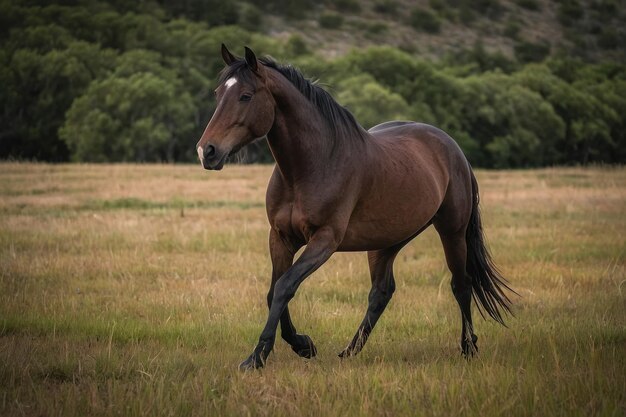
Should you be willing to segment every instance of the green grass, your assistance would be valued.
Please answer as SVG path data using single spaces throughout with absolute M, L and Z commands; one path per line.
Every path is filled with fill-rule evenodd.
M 494 258 L 521 296 L 514 298 L 516 317 L 508 320 L 509 328 L 476 318 L 480 354 L 471 361 L 462 360 L 458 351 L 459 315 L 436 233 L 430 229 L 403 250 L 396 260 L 397 292 L 361 355 L 342 362 L 336 355 L 351 338 L 365 311 L 369 282 L 365 254 L 337 254 L 304 284 L 290 305 L 295 325 L 317 343 L 318 357 L 310 361 L 299 358 L 279 339 L 265 370 L 242 374 L 236 367 L 253 348 L 266 317 L 265 297 L 270 271 L 263 193 L 272 168 L 229 166 L 222 172 L 203 172 L 198 166 L 135 165 L 60 165 L 0 163 L 0 416 L 177 415 L 332 416 L 413 415 L 622 416 L 626 411 L 626 168 L 552 169 L 525 171 L 479 171 L 484 225 Z

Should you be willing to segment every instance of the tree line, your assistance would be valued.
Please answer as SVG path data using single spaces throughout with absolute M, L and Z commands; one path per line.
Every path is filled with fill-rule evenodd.
M 186 17 L 195 10 L 206 14 L 206 0 L 142 2 L 71 0 L 57 2 L 0 0 L 0 103 L 0 158 L 34 159 L 45 161 L 193 161 L 196 157 L 194 146 L 214 109 L 213 89 L 223 64 L 218 50 L 223 41 L 234 51 L 248 45 L 261 55 L 267 54 L 298 66 L 306 75 L 319 78 L 339 102 L 349 108 L 366 128 L 390 119 L 409 119 L 437 125 L 455 138 L 475 166 L 500 168 L 545 166 L 559 164 L 626 163 L 626 65 L 618 62 L 590 63 L 567 57 L 555 57 L 523 64 L 499 54 L 488 53 L 479 42 L 474 48 L 432 62 L 392 47 L 375 47 L 351 52 L 334 60 L 322 60 L 303 39 L 294 36 L 283 42 L 233 24 L 242 21 L 233 3 L 213 1 L 215 13 L 197 22 Z M 250 159 L 263 162 L 272 160 L 266 146 L 261 143 L 252 148 Z

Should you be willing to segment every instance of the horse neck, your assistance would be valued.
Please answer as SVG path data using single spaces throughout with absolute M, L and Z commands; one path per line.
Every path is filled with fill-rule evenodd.
M 281 174 L 290 182 L 305 179 L 309 174 L 318 176 L 326 170 L 332 170 L 344 163 L 351 152 L 349 140 L 334 140 L 334 129 L 315 106 L 286 79 L 278 73 L 273 72 L 271 90 L 276 102 L 274 123 L 267 137 L 270 148 Z

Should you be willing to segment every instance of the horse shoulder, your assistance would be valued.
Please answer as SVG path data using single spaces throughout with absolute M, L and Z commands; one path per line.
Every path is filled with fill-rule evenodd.
M 293 192 L 284 179 L 276 166 L 266 189 L 266 210 L 268 219 L 272 228 L 285 230 L 291 218 L 291 212 L 293 204 Z

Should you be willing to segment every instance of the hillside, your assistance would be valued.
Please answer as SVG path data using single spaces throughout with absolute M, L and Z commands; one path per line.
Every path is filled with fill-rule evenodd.
M 286 39 L 294 35 L 300 36 L 310 48 L 327 57 L 333 58 L 344 54 L 351 48 L 386 44 L 429 58 L 439 58 L 447 54 L 459 53 L 480 43 L 490 52 L 499 52 L 510 58 L 516 57 L 522 61 L 536 60 L 547 55 L 568 55 L 594 61 L 604 59 L 624 61 L 626 15 L 618 0 L 562 0 L 558 1 L 540 0 L 372 0 L 327 0 L 321 4 L 308 0 L 295 1 L 275 0 L 264 1 L 252 0 L 239 6 L 239 21 L 250 28 L 272 36 Z

